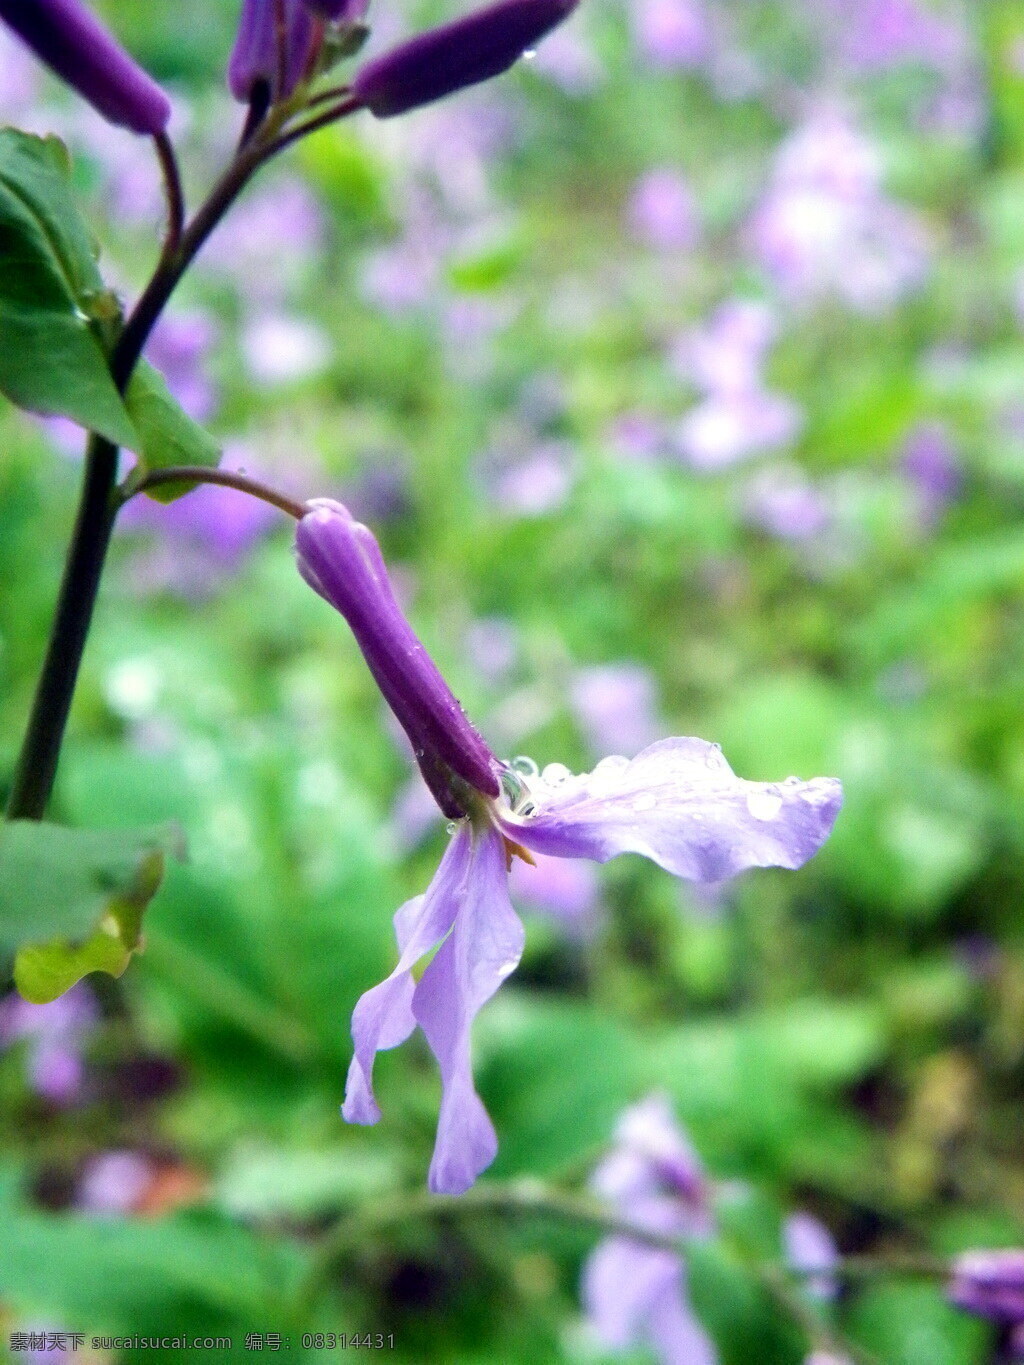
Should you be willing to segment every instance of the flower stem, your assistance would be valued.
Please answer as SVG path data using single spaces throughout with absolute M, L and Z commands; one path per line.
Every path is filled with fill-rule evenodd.
M 92 434 L 89 441 L 82 493 L 45 658 L 37 685 L 30 718 L 15 771 L 5 818 L 9 819 L 42 819 L 52 790 L 61 744 L 114 519 L 113 495 L 117 469 L 117 448 L 106 439 Z
M 202 466 L 169 466 L 147 472 L 136 481 L 130 481 L 125 487 L 123 502 L 138 494 L 162 485 L 181 483 L 196 484 L 203 483 L 225 486 L 250 495 L 270 504 L 297 520 L 301 519 L 307 511 L 304 505 L 262 482 L 236 471 Z
M 89 440 L 81 497 L 46 653 L 16 767 L 6 813 L 6 819 L 43 819 L 51 794 L 66 725 L 119 500 L 115 496 L 118 449 L 109 441 L 92 433 Z M 124 392 L 153 327 L 185 271 L 254 172 L 277 151 L 273 142 L 290 110 L 282 109 L 277 118 L 273 112 L 249 142 L 238 152 L 188 226 L 182 229 L 180 186 L 171 144 L 156 142 L 170 202 L 168 232 L 157 268 L 122 330 L 110 359 L 111 374 L 119 391 Z

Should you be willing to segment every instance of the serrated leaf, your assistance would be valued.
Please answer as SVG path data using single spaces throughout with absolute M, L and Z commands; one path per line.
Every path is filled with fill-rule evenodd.
M 0 942 L 19 949 L 15 963 L 15 981 L 22 996 L 33 1003 L 44 1003 L 57 997 L 88 972 L 99 970 L 118 976 L 141 943 L 141 917 L 162 880 L 166 853 L 180 854 L 180 837 L 173 826 L 137 831 L 71 829 L 41 822 L 15 821 L 0 827 Z
M 210 434 L 186 414 L 170 392 L 162 375 L 143 360 L 136 368 L 125 395 L 127 408 L 138 434 L 137 449 L 145 469 L 156 469 L 179 465 L 217 466 L 222 450 Z M 162 502 L 172 501 L 196 487 L 193 482 L 161 486 L 152 490 L 148 495 Z
M 109 299 L 97 268 L 89 235 L 76 209 L 69 184 L 67 152 L 54 138 L 42 139 L 10 128 L 0 130 L 0 391 L 19 406 L 38 413 L 64 415 L 120 444 L 134 445 L 135 438 L 130 419 L 111 376 L 96 324 L 97 300 Z

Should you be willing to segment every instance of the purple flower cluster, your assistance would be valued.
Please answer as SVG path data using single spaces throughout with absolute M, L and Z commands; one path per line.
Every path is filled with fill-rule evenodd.
M 678 373 L 703 392 L 704 397 L 682 419 L 676 433 L 676 445 L 683 459 L 697 470 L 714 471 L 792 443 L 804 422 L 799 408 L 789 399 L 766 387 L 761 370 L 776 333 L 776 322 L 772 310 L 764 303 L 748 299 L 734 299 L 721 304 L 706 326 L 681 337 L 674 348 L 673 363 Z
M 783 294 L 797 302 L 809 302 L 828 296 L 838 297 L 851 308 L 867 314 L 882 312 L 921 282 L 928 264 L 928 241 L 920 221 L 907 209 L 883 193 L 881 164 L 876 149 L 835 111 L 824 109 L 790 134 L 779 147 L 768 192 L 748 225 L 751 250 Z
M 84 1048 L 98 1021 L 98 1011 L 92 994 L 82 982 L 50 1003 L 39 1005 L 28 1003 L 14 993 L 0 1001 L 0 1047 L 9 1047 L 21 1040 L 27 1044 L 26 1064 L 29 1083 L 34 1091 L 52 1104 L 63 1107 L 73 1105 L 83 1097 L 85 1086 Z
M 442 1079 L 442 1102 L 429 1182 L 433 1191 L 463 1192 L 492 1161 L 498 1147 L 494 1130 L 472 1082 L 470 1030 L 474 1017 L 519 963 L 524 933 L 509 898 L 508 873 L 514 857 L 530 863 L 533 855 L 605 861 L 624 852 L 640 853 L 673 874 L 698 882 L 716 882 L 754 866 L 800 867 L 828 837 L 842 801 L 839 783 L 825 778 L 768 783 L 745 782 L 733 774 L 717 746 L 692 738 L 665 739 L 645 747 L 635 758 L 610 756 L 581 776 L 556 763 L 529 777 L 497 760 L 466 717 L 397 605 L 376 540 L 338 504 L 322 500 L 310 503 L 295 536 L 299 570 L 308 583 L 345 617 L 384 696 L 408 736 L 422 774 L 442 811 L 455 822 L 449 845 L 426 894 L 406 903 L 394 917 L 400 960 L 389 977 L 360 998 L 353 1016 L 354 1050 L 343 1113 L 350 1122 L 373 1123 L 381 1116 L 371 1087 L 375 1054 L 402 1042 L 419 1025 L 438 1061 Z M 434 955 L 417 981 L 413 968 L 432 951 Z

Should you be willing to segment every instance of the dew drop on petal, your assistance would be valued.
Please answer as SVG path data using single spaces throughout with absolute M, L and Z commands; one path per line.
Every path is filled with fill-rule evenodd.
M 511 767 L 514 771 L 523 776 L 529 778 L 536 778 L 539 774 L 539 769 L 537 763 L 531 758 L 527 756 L 517 756 L 511 760 Z
M 566 765 L 555 762 L 547 765 L 541 772 L 541 779 L 548 786 L 557 786 L 562 784 L 572 777 L 572 772 Z
M 446 832 L 448 835 L 452 835 L 456 832 L 457 825 L 455 821 L 449 821 L 446 826 Z
M 746 802 L 749 813 L 755 819 L 762 821 L 772 821 L 779 815 L 783 804 L 781 795 L 771 787 L 755 789 L 746 797 Z
M 726 766 L 725 761 L 720 744 L 715 743 L 710 746 L 705 753 L 704 760 L 705 766 L 712 770 L 721 770 Z

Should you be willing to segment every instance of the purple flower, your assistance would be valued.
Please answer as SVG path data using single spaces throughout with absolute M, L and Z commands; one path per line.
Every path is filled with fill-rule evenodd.
M 696 206 L 692 190 L 684 178 L 671 168 L 658 168 L 645 173 L 633 186 L 628 207 L 628 218 L 632 231 L 638 240 L 655 250 L 664 252 L 688 249 L 696 242 L 699 232 Z
M 1024 1249 L 983 1249 L 964 1252 L 954 1259 L 947 1295 L 953 1304 L 967 1312 L 1007 1325 L 1024 1325 Z
M 153 1163 L 141 1153 L 127 1150 L 110 1150 L 99 1154 L 90 1159 L 84 1168 L 77 1187 L 75 1202 L 78 1207 L 98 1216 L 128 1215 L 135 1210 L 152 1184 L 154 1173 Z
M 30 1004 L 13 994 L 0 1001 L 0 1046 L 8 1046 L 21 1038 L 28 1041 L 27 1067 L 30 1084 L 37 1093 L 55 1105 L 64 1106 L 73 1104 L 81 1097 L 84 1082 L 83 1047 L 97 1020 L 97 1009 L 91 992 L 82 982 L 53 1001 L 42 1005 Z
M 473 1085 L 469 1033 L 474 1016 L 519 962 L 524 935 L 508 896 L 508 866 L 514 855 L 530 862 L 530 850 L 550 856 L 605 861 L 624 852 L 640 853 L 676 875 L 697 881 L 718 881 L 753 866 L 799 867 L 818 850 L 830 832 L 841 803 L 840 783 L 826 778 L 768 784 L 736 779 L 717 746 L 698 739 L 670 738 L 648 746 L 636 758 L 606 757 L 591 772 L 577 776 L 556 764 L 529 778 L 498 762 L 466 717 L 398 607 L 374 536 L 336 502 L 310 502 L 296 533 L 298 568 L 309 585 L 345 616 L 386 700 L 409 737 L 423 776 L 445 814 L 457 821 L 445 855 L 425 895 L 408 902 L 394 916 L 400 959 L 391 976 L 360 998 L 353 1016 L 354 1050 L 343 1113 L 350 1122 L 373 1123 L 380 1115 L 372 1090 L 373 1059 L 379 1050 L 396 1046 L 419 1024 L 438 1061 L 442 1078 L 441 1111 L 429 1182 L 434 1191 L 463 1192 L 493 1160 L 497 1144 L 493 1128 Z M 438 949 L 417 982 L 412 973 L 418 961 Z
M 244 0 L 239 29 L 229 63 L 228 81 L 231 92 L 237 100 L 246 103 L 252 99 L 258 86 L 263 84 L 274 102 L 288 97 L 305 75 L 313 57 L 316 28 L 310 6 L 302 0 Z M 283 21 L 279 32 L 279 16 Z
M 509 871 L 509 884 L 513 901 L 558 921 L 565 930 L 576 936 L 583 936 L 592 928 L 599 905 L 600 889 L 597 873 L 589 863 L 574 859 L 550 858 L 537 854 L 531 865 L 520 859 L 514 859 Z
M 649 671 L 638 663 L 623 662 L 578 669 L 570 682 L 570 697 L 573 713 L 592 751 L 598 754 L 610 752 L 637 752 L 654 741 L 658 734 L 657 703 L 654 681 Z
M 751 479 L 744 490 L 742 498 L 743 512 L 748 521 L 782 540 L 798 542 L 810 540 L 824 531 L 829 524 L 832 515 L 828 500 L 796 465 L 778 465 L 763 470 Z
M 927 266 L 928 248 L 922 225 L 911 211 L 887 198 L 881 190 L 881 166 L 875 148 L 837 115 L 825 110 L 789 136 L 779 148 L 770 189 L 751 221 L 748 235 L 755 255 L 783 291 L 802 302 L 834 294 L 861 313 L 881 312 L 919 284 Z
M 274 386 L 297 382 L 322 372 L 330 360 L 330 342 L 323 330 L 310 321 L 282 313 L 269 313 L 247 324 L 242 333 L 241 346 L 250 375 L 262 386 Z
M 591 1254 L 583 1269 L 582 1295 L 588 1321 L 603 1346 L 616 1351 L 648 1344 L 663 1365 L 716 1365 L 716 1349 L 690 1307 L 686 1287 L 686 1269 L 682 1256 L 618 1235 L 603 1240 Z M 681 1237 L 705 1238 L 714 1230 L 704 1175 L 695 1152 L 676 1124 L 666 1099 L 655 1094 L 625 1112 L 617 1125 L 614 1149 L 597 1169 L 591 1185 L 622 1216 L 651 1231 Z
M 795 440 L 804 422 L 800 408 L 788 398 L 760 388 L 712 394 L 690 410 L 678 424 L 676 442 L 680 455 L 693 469 L 714 472 L 759 454 L 781 449 Z
M 909 436 L 904 446 L 900 463 L 902 472 L 916 493 L 922 522 L 927 527 L 933 526 L 947 506 L 956 498 L 962 483 L 962 471 L 958 455 L 945 428 L 940 423 L 926 423 L 918 426 Z
M 453 22 L 424 32 L 372 60 L 358 72 L 352 84 L 352 94 L 378 118 L 390 117 L 442 98 L 465 87 L 484 81 L 503 73 L 571 12 L 578 0 L 503 0 Z
M 0 0 L 0 16 L 47 66 L 111 122 L 141 134 L 155 135 L 163 131 L 171 115 L 171 104 L 162 90 L 135 62 L 88 9 L 75 0 Z
M 709 59 L 712 53 L 712 29 L 704 0 L 635 0 L 632 18 L 635 41 L 642 55 L 652 66 L 669 69 L 693 69 Z
M 146 356 L 164 376 L 173 395 L 191 417 L 198 422 L 206 422 L 213 414 L 217 405 L 216 393 L 205 369 L 206 358 L 217 338 L 218 328 L 213 316 L 203 309 L 164 314 L 154 327 L 147 345 Z
M 809 1276 L 803 1281 L 807 1292 L 818 1298 L 833 1299 L 837 1296 L 839 1287 L 835 1272 L 840 1259 L 836 1245 L 827 1227 L 813 1216 L 804 1212 L 795 1212 L 787 1218 L 783 1227 L 783 1242 L 786 1261 L 794 1271 Z

